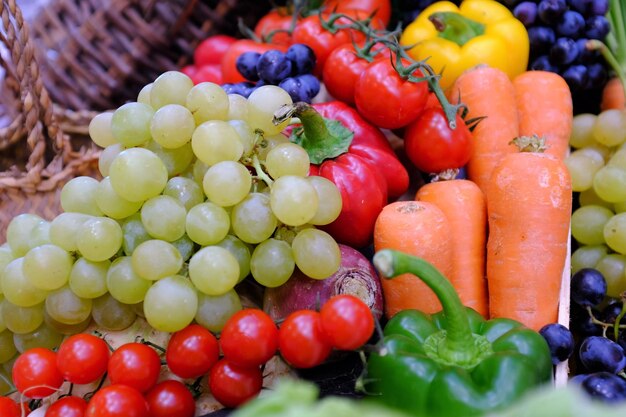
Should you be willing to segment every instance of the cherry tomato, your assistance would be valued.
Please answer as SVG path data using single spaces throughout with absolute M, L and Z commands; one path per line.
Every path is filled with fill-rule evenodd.
M 13 382 L 17 390 L 29 398 L 36 399 L 44 398 L 54 393 L 63 384 L 63 377 L 56 365 L 57 354 L 49 349 L 43 348 L 32 348 L 19 355 L 14 364 L 12 371 Z
M 239 72 L 236 67 L 236 60 L 242 53 L 250 51 L 261 53 L 274 49 L 285 52 L 287 50 L 287 46 L 267 43 L 261 43 L 248 39 L 241 39 L 231 45 L 231 46 L 224 55 L 221 62 L 222 78 L 222 83 L 234 83 L 241 82 L 246 80 Z
M 391 2 L 388 0 L 325 0 L 324 3 L 325 7 L 330 10 L 335 10 L 340 13 L 347 9 L 359 9 L 370 15 L 374 13 L 374 17 L 380 20 L 380 24 L 384 27 L 388 25 L 391 15 Z
M 415 83 L 401 78 L 392 65 L 390 60 L 380 59 L 370 63 L 356 82 L 355 91 L 355 98 L 356 106 L 362 116 L 378 127 L 390 129 L 396 129 L 407 125 L 416 119 L 422 111 L 428 98 L 428 86 L 426 81 Z M 422 75 L 418 70 L 416 76 Z
M 180 69 L 180 73 L 181 72 L 193 79 L 194 75 L 197 73 L 198 69 L 198 67 L 194 65 L 186 65 Z
M 254 33 L 261 39 L 265 40 L 269 43 L 289 46 L 291 43 L 291 34 L 288 32 L 291 28 L 293 17 L 285 7 L 280 7 L 270 11 L 259 20 L 255 26 Z M 271 35 L 271 39 L 267 38 Z
M 161 365 L 159 356 L 154 349 L 144 344 L 132 342 L 122 345 L 111 355 L 108 366 L 108 377 L 112 384 L 125 384 L 141 392 L 145 392 L 156 384 L 161 369 Z
M 457 127 L 450 130 L 443 108 L 427 108 L 415 122 L 411 123 L 405 131 L 404 140 L 405 152 L 412 163 L 421 171 L 425 173 L 438 173 L 446 169 L 461 168 L 469 161 L 472 150 L 472 135 L 462 118 L 457 114 L 456 119 Z
M 209 376 L 209 389 L 216 400 L 226 407 L 236 407 L 255 397 L 260 391 L 262 387 L 263 379 L 262 373 L 259 367 L 240 367 L 232 363 L 227 359 L 221 359 L 211 370 Z
M 320 364 L 327 358 L 330 353 L 332 348 L 321 327 L 321 317 L 318 312 L 310 310 L 300 310 L 290 314 L 281 325 L 279 332 L 279 350 L 283 358 L 291 365 L 297 368 L 308 368 L 316 366 Z
M 199 43 L 194 52 L 194 64 L 198 67 L 210 64 L 220 64 L 224 55 L 231 45 L 237 41 L 236 38 L 226 35 L 219 35 L 211 36 Z
M 374 322 L 373 315 L 369 308 L 363 301 L 356 297 L 351 295 L 339 295 L 331 298 L 323 305 L 320 311 L 322 329 L 333 347 L 343 350 L 353 350 L 359 348 L 369 340 L 373 333 L 374 329 Z
M 4 396 L 0 396 L 0 416 L 7 417 L 21 417 L 22 413 L 21 414 L 20 406 L 12 399 Z
M 103 376 L 107 369 L 110 354 L 109 349 L 105 341 L 91 334 L 78 334 L 68 337 L 60 346 L 57 353 L 57 366 L 67 381 L 78 384 L 84 384 L 92 382 Z
M 210 369 L 217 361 L 219 357 L 219 346 L 216 338 L 209 330 L 197 324 L 193 324 L 173 334 L 169 341 L 166 351 L 166 361 L 169 368 L 174 374 L 182 378 L 197 378 L 207 373 Z
M 278 345 L 278 330 L 272 319 L 262 310 L 249 308 L 241 310 L 234 314 L 226 323 L 220 335 L 220 346 L 225 357 L 231 362 L 240 366 L 247 367 L 257 367 L 267 362 L 276 352 Z
M 87 407 L 87 402 L 83 398 L 74 396 L 66 396 L 58 399 L 50 405 L 45 414 L 45 417 L 84 417 Z
M 196 72 L 190 77 L 194 83 L 194 84 L 198 84 L 202 82 L 211 82 L 217 84 L 222 84 L 222 74 L 221 65 L 217 64 L 208 64 L 202 66 L 198 68 Z
M 146 393 L 145 398 L 148 404 L 150 417 L 193 417 L 195 414 L 196 404 L 192 394 L 184 384 L 175 380 L 167 380 L 161 382 L 156 385 Z
M 84 417 L 149 417 L 148 405 L 142 394 L 136 389 L 126 385 L 120 384 L 113 384 L 98 390 L 91 399 L 88 404 Z

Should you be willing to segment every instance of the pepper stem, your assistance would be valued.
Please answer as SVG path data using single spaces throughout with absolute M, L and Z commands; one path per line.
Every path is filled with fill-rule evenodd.
M 423 259 L 396 250 L 386 249 L 376 253 L 373 258 L 373 263 L 383 277 L 390 278 L 407 273 L 415 275 L 422 281 L 435 293 L 441 304 L 446 318 L 447 326 L 444 333 L 440 333 L 435 354 L 442 360 L 451 363 L 462 365 L 472 365 L 484 354 L 482 344 L 475 342 L 475 336 L 470 329 L 469 319 L 462 303 L 452 284 L 431 264 Z
M 485 26 L 478 22 L 465 17 L 458 13 L 454 12 L 435 12 L 428 17 L 439 33 L 438 36 L 441 38 L 446 39 L 462 46 L 470 40 L 485 33 Z

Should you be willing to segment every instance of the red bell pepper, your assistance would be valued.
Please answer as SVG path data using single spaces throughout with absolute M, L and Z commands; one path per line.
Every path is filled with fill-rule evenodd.
M 397 157 L 381 130 L 365 121 L 355 109 L 339 101 L 309 105 L 302 103 L 297 103 L 284 112 L 289 116 L 299 117 L 303 126 L 292 131 L 291 140 L 303 146 L 309 154 L 312 163 L 309 174 L 322 176 L 332 181 L 340 189 L 343 205 L 339 217 L 333 222 L 320 228 L 327 231 L 339 242 L 358 248 L 363 247 L 370 243 L 376 218 L 390 197 L 398 197 L 407 191 L 409 183 L 408 173 Z

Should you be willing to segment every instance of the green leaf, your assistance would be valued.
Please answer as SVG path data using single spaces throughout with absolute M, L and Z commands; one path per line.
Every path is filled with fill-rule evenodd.
M 303 147 L 308 153 L 311 163 L 318 165 L 325 160 L 334 158 L 342 154 L 347 152 L 354 137 L 354 133 L 342 125 L 340 121 L 324 118 L 324 125 L 327 131 L 323 137 L 307 137 L 303 128 L 297 128 L 292 131 L 290 141 Z

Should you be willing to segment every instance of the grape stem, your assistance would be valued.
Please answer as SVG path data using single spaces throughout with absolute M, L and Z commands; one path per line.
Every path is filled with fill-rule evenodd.
M 261 165 L 261 163 L 257 155 L 256 154 L 252 156 L 252 165 L 254 168 L 256 172 L 257 177 L 264 181 L 267 185 L 270 189 L 273 183 L 273 180 L 266 174 Z
M 602 327 L 603 331 L 603 337 L 606 337 L 606 333 L 608 328 L 612 326 L 616 329 L 626 329 L 626 324 L 618 324 L 619 320 L 617 318 L 614 324 L 604 322 L 596 318 L 593 313 L 590 306 L 587 306 L 587 311 L 593 324 L 596 324 Z M 623 309 L 618 317 L 623 316 L 624 311 Z M 615 335 L 618 336 L 618 331 L 615 329 Z
M 598 50 L 605 60 L 613 70 L 616 76 L 620 81 L 624 90 L 626 96 L 626 62 L 620 63 L 617 57 L 613 54 L 608 46 L 602 42 L 598 40 L 588 40 L 586 44 L 586 48 L 590 50 Z M 626 40 L 625 43 L 626 46 Z

